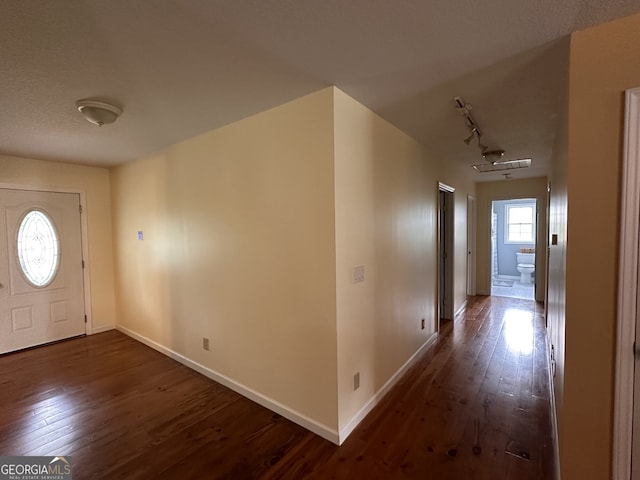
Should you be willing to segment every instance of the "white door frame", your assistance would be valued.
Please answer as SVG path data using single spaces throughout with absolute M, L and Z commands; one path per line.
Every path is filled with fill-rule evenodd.
M 472 296 L 476 296 L 476 220 L 476 200 L 475 196 L 467 195 L 467 295 Z
M 455 312 L 454 301 L 454 289 L 455 285 L 454 276 L 455 262 L 454 240 L 455 230 L 454 226 L 455 218 L 455 188 L 447 184 L 438 181 L 438 231 L 437 235 L 438 241 L 438 278 L 437 301 L 438 308 L 437 323 L 437 331 L 439 332 L 441 318 L 453 320 Z M 440 192 L 449 195 L 450 202 L 449 209 L 446 213 L 447 218 L 442 229 L 443 221 L 441 217 L 442 206 L 440 199 Z M 445 302 L 443 312 L 440 308 L 440 296 L 443 290 L 450 295 L 449 302 Z M 446 261 L 443 262 L 441 257 L 442 247 L 448 253 Z M 446 245 L 441 245 L 441 236 L 444 232 Z M 445 285 L 441 285 L 444 281 Z
M 489 262 L 489 267 L 487 270 L 485 282 L 488 287 L 488 294 L 491 295 L 492 285 L 492 267 L 491 263 L 492 255 L 492 249 L 490 237 L 491 235 L 491 229 L 493 202 L 509 200 L 532 199 L 536 200 L 535 223 L 536 221 L 535 252 L 542 250 L 541 245 L 546 249 L 548 243 L 545 239 L 546 231 L 546 226 L 549 220 L 547 216 L 542 229 L 540 227 L 541 224 L 540 219 L 540 208 L 544 200 L 543 196 L 539 194 L 515 194 L 513 195 L 502 195 L 489 198 L 489 220 L 490 224 L 487 250 Z M 534 279 L 535 277 L 534 288 L 534 299 L 539 302 L 545 298 L 538 299 L 538 293 L 542 292 L 538 288 L 542 281 L 547 282 L 543 275 L 546 275 L 540 265 L 544 266 L 543 258 L 536 253 Z
M 629 480 L 631 476 L 633 403 L 634 365 L 633 345 L 636 333 L 636 325 L 638 313 L 637 297 L 638 293 L 638 253 L 640 230 L 639 220 L 640 210 L 640 88 L 626 90 L 625 101 L 625 120 L 620 227 L 620 250 L 618 286 L 616 369 L 615 401 L 614 406 L 614 435 L 612 475 L 613 480 Z
M 5 183 L 0 183 L 0 188 L 27 191 L 35 191 L 78 194 L 80 198 L 80 204 L 82 209 L 81 218 L 81 233 L 82 255 L 84 263 L 83 273 L 84 293 L 84 307 L 87 318 L 86 327 L 86 334 L 89 335 L 93 333 L 91 298 L 90 265 L 89 258 L 88 235 L 88 230 L 86 210 L 86 192 L 80 189 L 52 187 L 50 186 L 43 186 Z

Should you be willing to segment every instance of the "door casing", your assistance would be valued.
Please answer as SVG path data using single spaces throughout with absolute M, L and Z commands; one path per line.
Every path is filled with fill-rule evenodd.
M 467 295 L 472 296 L 476 296 L 476 211 L 476 198 L 469 194 L 467 197 Z
M 612 480 L 630 480 L 632 473 L 632 451 L 640 446 L 640 441 L 634 448 L 633 433 L 635 424 L 636 436 L 640 436 L 639 419 L 634 419 L 634 373 L 637 356 L 634 352 L 634 342 L 639 345 L 636 339 L 640 312 L 638 306 L 639 280 L 638 255 L 640 228 L 640 87 L 625 91 L 625 129 L 623 147 L 622 186 L 620 222 L 620 253 L 618 273 L 617 331 L 616 354 L 616 378 L 614 408 L 614 425 L 612 476 Z
M 439 181 L 438 186 L 438 295 L 438 313 L 437 317 L 438 325 L 438 332 L 440 325 L 440 319 L 453 319 L 454 314 L 454 230 L 455 188 Z M 446 259 L 443 258 L 446 251 Z M 443 198 L 445 202 L 443 206 Z

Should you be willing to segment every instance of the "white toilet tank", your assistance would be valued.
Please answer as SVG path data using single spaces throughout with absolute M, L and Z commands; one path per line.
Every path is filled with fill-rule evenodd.
M 535 253 L 524 253 L 518 252 L 516 253 L 517 259 L 517 264 L 520 265 L 530 265 L 534 266 L 535 264 Z

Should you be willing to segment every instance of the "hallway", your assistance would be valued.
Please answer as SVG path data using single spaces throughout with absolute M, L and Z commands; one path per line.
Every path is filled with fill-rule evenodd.
M 472 297 L 464 314 L 442 327 L 440 340 L 408 373 L 377 408 L 368 416 L 339 449 L 325 445 L 315 437 L 303 442 L 281 462 L 279 472 L 267 478 L 301 478 L 376 478 L 383 479 L 398 478 L 522 480 L 553 480 L 555 457 L 550 412 L 550 392 L 543 312 L 542 306 L 532 301 L 501 297 Z
M 473 297 L 464 315 L 442 327 L 441 337 L 351 435 L 340 448 L 116 331 L 113 331 L 0 357 L 0 386 L 2 390 L 0 416 L 0 455 L 73 455 L 74 478 L 121 478 L 312 479 L 396 478 L 553 480 L 554 453 L 551 430 L 547 355 L 541 306 L 529 301 L 495 297 Z

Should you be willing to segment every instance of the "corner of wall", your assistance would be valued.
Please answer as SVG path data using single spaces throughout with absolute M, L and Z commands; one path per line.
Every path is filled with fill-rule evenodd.
M 344 93 L 336 89 L 334 99 L 335 164 L 336 288 L 338 363 L 338 420 L 341 442 L 349 434 L 389 389 L 423 348 L 428 348 L 435 332 L 435 214 L 435 196 L 436 180 L 424 155 L 424 148 L 414 140 Z M 392 307 L 401 297 L 405 303 L 402 310 Z M 420 328 L 421 318 L 426 319 L 426 330 Z
M 239 390 L 252 391 L 270 404 L 287 408 L 292 417 L 312 421 L 337 435 L 335 239 L 333 115 L 333 91 L 331 87 L 172 146 L 151 156 L 112 170 L 113 217 L 119 328 L 160 345 L 164 350 L 235 384 Z M 203 349 L 203 338 L 209 339 L 210 350 Z

